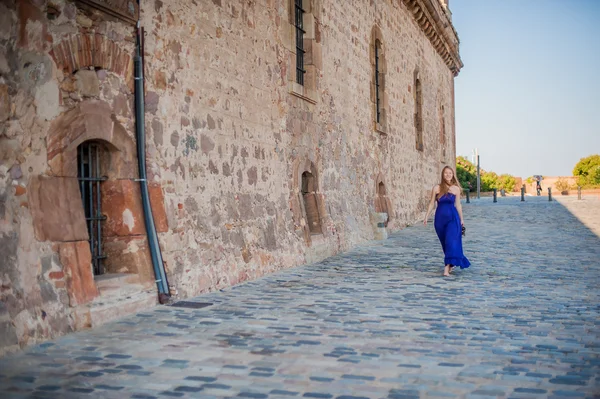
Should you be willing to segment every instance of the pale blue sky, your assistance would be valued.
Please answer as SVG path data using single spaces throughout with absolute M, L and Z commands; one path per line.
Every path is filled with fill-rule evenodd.
M 453 22 L 460 38 L 460 51 L 464 66 L 455 82 L 456 112 L 457 155 L 469 155 L 478 147 L 482 168 L 499 173 L 507 173 L 523 177 L 539 174 L 548 176 L 571 175 L 573 167 L 582 157 L 600 153 L 600 0 L 450 0 Z

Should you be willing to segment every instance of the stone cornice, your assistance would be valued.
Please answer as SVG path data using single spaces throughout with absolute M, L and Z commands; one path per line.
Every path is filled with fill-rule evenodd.
M 443 8 L 439 0 L 402 0 L 415 20 L 454 75 L 458 75 L 459 71 L 463 66 L 459 53 L 459 39 L 450 19 L 447 10 Z

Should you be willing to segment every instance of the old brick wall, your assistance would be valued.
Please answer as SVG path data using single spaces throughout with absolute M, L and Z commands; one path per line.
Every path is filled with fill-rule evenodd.
M 374 237 L 371 219 L 381 182 L 385 185 L 385 202 L 390 214 L 389 231 L 400 229 L 422 217 L 430 190 L 444 165 L 454 165 L 454 129 L 453 74 L 403 2 L 378 0 L 362 3 L 304 0 L 311 17 L 306 22 L 307 74 L 305 88 L 295 85 L 295 54 L 290 0 L 243 0 L 163 1 L 142 2 L 141 21 L 147 32 L 145 46 L 147 160 L 160 242 L 170 283 L 180 297 L 187 297 L 330 256 Z M 137 193 L 133 98 L 133 67 L 134 33 L 133 26 L 68 0 L 25 0 L 0 3 L 0 185 L 0 250 L 5 260 L 0 269 L 0 353 L 86 326 L 73 306 L 97 296 L 92 279 L 76 267 L 87 261 L 84 232 L 74 224 L 65 243 L 56 225 L 40 222 L 40 215 L 54 213 L 52 220 L 77 219 L 77 210 L 66 196 L 74 187 L 73 150 L 82 139 L 104 139 L 110 153 L 105 197 L 107 246 L 111 271 L 137 273 L 151 280 L 152 274 L 129 266 L 136 262 L 149 268 L 140 207 L 131 193 Z M 376 30 L 385 51 L 385 130 L 373 123 L 371 39 Z M 303 172 L 309 172 L 314 180 L 312 211 L 319 214 L 319 234 L 309 231 L 301 185 Z M 423 96 L 424 150 L 415 147 L 415 70 L 420 77 Z M 70 190 L 56 190 L 49 202 L 38 189 L 50 178 Z M 53 209 L 44 203 L 64 204 Z
M 437 180 L 443 164 L 454 165 L 453 75 L 422 32 L 403 3 L 378 1 L 366 6 L 327 1 L 317 2 L 316 41 L 323 49 L 314 102 L 289 93 L 295 64 L 289 60 L 294 41 L 289 21 L 290 1 L 266 0 L 253 2 L 200 2 L 197 7 L 184 2 L 156 2 L 154 7 L 142 8 L 144 26 L 154 27 L 146 42 L 148 90 L 159 101 L 146 117 L 152 121 L 152 171 L 165 188 L 170 231 L 161 236 L 171 281 L 186 296 L 260 276 L 280 268 L 302 264 L 319 246 L 322 254 L 332 254 L 373 237 L 368 211 L 375 206 L 375 176 L 382 173 L 396 217 L 389 228 L 398 229 L 415 220 L 425 209 L 428 191 Z M 312 161 L 319 173 L 318 189 L 324 210 L 323 238 L 313 237 L 317 245 L 307 246 L 299 221 L 293 217 L 294 161 Z M 370 99 L 371 64 L 368 56 L 372 30 L 376 24 L 382 30 L 387 60 L 386 93 L 389 104 L 387 135 L 374 132 Z M 425 143 L 423 152 L 415 149 L 413 75 L 418 67 L 423 87 Z M 440 106 L 445 109 L 446 157 L 440 154 Z
M 83 307 L 99 295 L 91 269 L 91 255 L 77 176 L 77 145 L 86 140 L 102 141 L 109 153 L 101 171 L 120 187 L 137 187 L 137 159 L 135 153 L 133 106 L 133 31 L 131 26 L 91 8 L 83 8 L 71 1 L 22 0 L 0 2 L 0 255 L 0 354 L 80 328 L 90 324 L 75 314 L 85 314 Z M 143 226 L 138 204 L 112 200 L 103 208 L 110 218 L 114 215 L 121 219 L 126 207 L 132 208 L 129 234 L 115 233 L 127 248 L 113 251 L 113 259 L 137 257 L 145 265 L 147 254 L 137 249 L 145 245 L 145 236 L 139 234 Z M 144 284 L 153 284 L 154 277 L 145 270 L 136 270 Z M 106 229 L 105 240 L 116 229 Z M 154 198 L 163 198 L 161 192 L 153 194 Z M 137 239 L 136 246 L 127 244 Z

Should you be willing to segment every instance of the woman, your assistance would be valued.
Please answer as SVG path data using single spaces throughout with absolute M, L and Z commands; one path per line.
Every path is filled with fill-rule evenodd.
M 449 276 L 453 267 L 458 266 L 465 268 L 469 267 L 470 263 L 463 253 L 461 235 L 464 224 L 460 199 L 461 190 L 452 168 L 447 166 L 443 168 L 440 184 L 433 187 L 431 198 L 424 220 L 424 225 L 427 225 L 427 220 L 437 199 L 437 208 L 435 213 L 434 226 L 442 246 L 445 257 L 445 261 L 444 276 Z

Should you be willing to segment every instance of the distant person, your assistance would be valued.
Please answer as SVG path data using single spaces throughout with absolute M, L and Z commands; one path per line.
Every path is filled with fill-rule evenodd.
M 536 179 L 536 188 L 537 196 L 541 196 L 540 195 L 542 191 L 541 182 L 539 178 L 537 181 Z
M 458 266 L 462 269 L 470 266 L 470 261 L 463 255 L 462 240 L 461 233 L 464 233 L 464 222 L 460 200 L 461 188 L 451 167 L 445 166 L 442 171 L 440 184 L 434 186 L 432 190 L 431 199 L 423 223 L 427 226 L 427 221 L 435 203 L 437 200 L 437 206 L 434 219 L 434 226 L 444 252 L 444 258 L 445 266 L 443 276 L 449 276 L 453 267 Z

